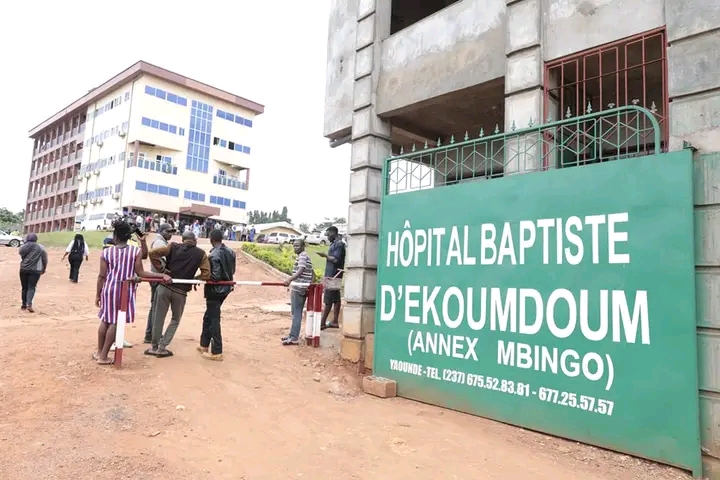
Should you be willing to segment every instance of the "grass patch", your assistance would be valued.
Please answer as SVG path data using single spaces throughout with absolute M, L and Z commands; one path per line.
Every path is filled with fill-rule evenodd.
M 76 232 L 63 231 L 61 232 L 56 232 L 38 233 L 38 242 L 46 247 L 57 247 L 66 248 L 69 243 L 74 239 Z M 104 238 L 110 234 L 109 232 L 97 231 L 86 231 L 82 233 L 86 242 L 91 249 L 101 249 Z
M 291 245 L 260 244 L 254 243 L 243 243 L 242 250 L 278 270 L 289 275 L 293 273 L 292 272 L 296 256 Z M 313 246 L 307 246 L 305 250 L 309 253 L 313 266 L 314 273 L 316 281 L 324 277 L 325 260 L 316 254 L 321 251 L 327 252 L 327 247 Z

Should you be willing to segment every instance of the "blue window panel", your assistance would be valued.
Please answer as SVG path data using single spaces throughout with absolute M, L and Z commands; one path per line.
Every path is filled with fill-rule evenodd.
M 147 191 L 148 184 L 144 182 L 138 181 L 136 181 L 136 185 L 135 189 L 141 191 Z
M 169 125 L 169 132 L 173 134 L 177 134 L 177 127 L 173 125 Z
M 217 111 L 217 115 L 220 119 L 221 118 L 225 119 L 225 112 L 221 110 L 218 109 Z
M 160 122 L 156 120 L 151 120 L 151 128 L 158 129 L 160 124 Z
M 178 95 L 174 94 L 168 92 L 167 97 L 167 101 L 174 103 L 177 103 L 178 99 Z
M 167 94 L 164 90 L 158 89 L 156 88 L 155 96 L 158 98 L 165 100 L 166 98 L 166 94 Z
M 148 183 L 147 186 L 148 187 L 147 190 L 149 193 L 158 193 L 158 185 Z
M 246 209 L 246 202 L 242 201 L 239 201 L 239 205 L 238 208 L 242 209 Z
M 176 188 L 169 188 L 169 192 L 168 195 L 174 197 L 179 197 L 179 190 Z
M 145 92 L 146 94 L 155 95 L 155 88 L 154 88 L 150 86 L 146 85 L 145 88 Z
M 178 96 L 178 104 L 182 106 L 187 106 L 187 99 L 183 97 Z
M 230 206 L 231 204 L 231 200 L 228 198 L 224 198 L 223 201 L 223 205 L 226 206 Z
M 192 197 L 191 199 L 191 194 L 192 192 L 186 190 L 184 193 L 184 198 L 186 199 L 190 199 L 191 201 Z
M 159 129 L 162 131 L 169 131 L 169 125 L 166 123 L 160 122 L 159 125 Z
M 242 149 L 242 153 L 249 154 L 251 153 L 250 147 L 246 146 L 243 146 Z
M 227 146 L 227 141 L 225 140 L 220 140 L 220 146 L 224 148 L 228 147 Z
M 198 200 L 202 202 L 205 202 L 205 198 L 206 198 L 205 194 L 201 193 L 200 192 Z
M 185 136 L 185 129 L 183 128 L 179 128 L 178 131 L 179 135 L 181 136 Z
M 198 102 L 195 100 L 193 100 L 192 103 L 192 107 L 195 108 L 197 107 Z
M 151 126 L 151 121 L 149 118 L 143 117 L 142 116 L 141 124 L 145 126 Z
M 239 116 L 235 116 L 235 123 L 242 125 L 243 124 L 245 119 L 244 118 Z
M 158 193 L 162 195 L 168 195 L 169 193 L 169 187 L 160 185 L 159 187 L 158 185 Z
M 234 150 L 237 151 L 242 151 L 242 145 L 238 144 L 235 144 L 234 146 Z
M 244 121 L 244 125 L 248 127 L 252 128 L 253 124 L 253 121 L 249 119 L 245 119 Z

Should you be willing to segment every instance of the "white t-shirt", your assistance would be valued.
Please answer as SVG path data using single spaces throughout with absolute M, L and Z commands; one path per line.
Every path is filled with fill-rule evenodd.
M 85 241 L 83 256 L 87 257 L 88 255 L 89 257 L 89 248 L 87 243 Z M 71 253 L 73 245 L 74 245 L 74 240 L 68 244 L 68 245 L 66 249 L 66 253 Z

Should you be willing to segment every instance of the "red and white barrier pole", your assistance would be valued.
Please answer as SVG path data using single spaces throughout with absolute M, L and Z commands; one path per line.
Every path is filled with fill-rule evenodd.
M 317 349 L 320 345 L 321 322 L 323 306 L 323 284 L 315 284 L 314 300 L 314 313 L 312 346 Z
M 131 281 L 126 281 L 122 283 L 121 289 L 120 302 L 118 314 L 116 321 L 115 347 L 114 356 L 114 366 L 119 369 L 122 365 L 123 348 L 125 337 L 125 327 L 127 319 L 127 311 L 129 303 L 129 290 L 131 287 Z
M 305 328 L 306 332 L 305 335 L 306 345 L 311 346 L 312 342 L 314 326 L 314 303 L 315 289 L 316 285 L 310 285 L 308 288 L 308 292 L 306 301 L 305 324 Z

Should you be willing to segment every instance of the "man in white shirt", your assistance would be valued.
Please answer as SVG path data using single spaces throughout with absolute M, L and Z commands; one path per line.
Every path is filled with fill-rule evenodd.
M 160 225 L 156 237 L 152 242 L 149 249 L 152 250 L 162 247 L 167 246 L 169 241 L 176 232 L 175 228 L 166 223 Z M 152 344 L 152 331 L 157 293 L 157 288 L 159 284 L 155 282 L 151 282 L 151 304 L 148 316 L 144 339 L 143 343 L 148 344 Z M 158 273 L 154 266 L 151 266 L 151 271 Z M 161 259 L 161 263 L 164 267 L 165 258 Z
M 145 220 L 143 216 L 139 213 L 138 213 L 135 220 L 136 222 L 136 224 L 139 230 L 144 231 L 145 229 Z

